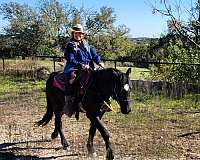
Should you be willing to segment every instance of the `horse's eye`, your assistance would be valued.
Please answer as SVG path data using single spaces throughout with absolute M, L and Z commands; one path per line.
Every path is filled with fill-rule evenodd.
M 127 84 L 124 85 L 124 90 L 127 91 L 129 90 L 129 85 Z

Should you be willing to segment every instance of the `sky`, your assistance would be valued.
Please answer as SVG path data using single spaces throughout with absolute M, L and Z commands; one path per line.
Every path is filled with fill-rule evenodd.
M 85 8 L 99 11 L 99 9 L 103 6 L 105 6 L 113 8 L 114 12 L 116 15 L 117 20 L 116 25 L 126 25 L 130 30 L 130 36 L 134 38 L 139 37 L 150 37 L 154 38 L 156 37 L 160 37 L 161 34 L 165 34 L 167 31 L 167 21 L 166 23 L 167 18 L 157 14 L 158 15 L 153 15 L 151 6 L 148 2 L 150 1 L 148 0 L 60 0 L 58 1 L 64 4 L 65 4 L 69 3 L 78 8 L 82 6 Z M 32 0 L 28 2 L 26 1 L 28 0 L 0 0 L 0 4 L 4 3 L 13 2 L 17 2 L 23 4 L 27 4 L 33 7 L 37 7 L 38 3 L 38 0 Z M 0 16 L 0 32 L 2 32 L 2 27 L 6 25 L 6 21 L 2 19 L 2 16 Z

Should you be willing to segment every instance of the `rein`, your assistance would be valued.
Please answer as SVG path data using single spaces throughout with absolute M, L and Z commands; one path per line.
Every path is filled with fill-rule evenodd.
M 104 101 L 104 104 L 112 111 L 116 113 L 119 113 L 119 111 L 117 111 L 119 107 L 120 110 L 120 107 L 117 101 L 111 100 L 110 99 L 110 103 L 106 103 L 108 102 Z M 115 104 L 113 103 L 116 102 Z M 114 108 L 113 106 L 114 104 Z
M 114 92 L 113 96 L 110 97 L 114 97 L 112 98 L 117 99 L 119 101 L 128 102 L 132 100 L 128 99 L 130 100 L 126 100 L 120 99 L 118 95 L 116 89 L 117 91 L 117 85 L 115 81 L 114 89 L 113 90 L 113 94 Z M 122 91 L 121 89 L 120 94 Z M 118 88 L 118 90 L 119 90 L 119 89 Z

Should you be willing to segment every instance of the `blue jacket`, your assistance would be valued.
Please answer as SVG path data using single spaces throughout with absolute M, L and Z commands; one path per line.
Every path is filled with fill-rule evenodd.
M 74 41 L 72 39 L 67 45 L 64 51 L 64 56 L 67 61 L 66 65 L 65 66 L 64 71 L 65 73 L 69 73 L 75 70 L 80 70 L 82 68 L 82 64 L 88 65 L 90 61 L 94 61 L 97 65 L 98 64 L 101 62 L 101 58 L 100 57 L 96 52 L 96 50 L 88 45 L 86 45 L 82 42 L 80 45 L 80 48 L 77 48 Z

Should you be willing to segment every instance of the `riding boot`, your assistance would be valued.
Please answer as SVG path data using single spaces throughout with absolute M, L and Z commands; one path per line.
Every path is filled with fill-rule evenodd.
M 75 116 L 76 120 L 79 120 L 79 103 L 75 102 L 77 103 L 74 103 L 74 106 L 76 111 L 75 112 Z
M 75 98 L 76 96 L 74 103 L 75 112 L 75 116 L 76 120 L 79 120 L 79 115 L 81 103 L 82 97 L 80 93 L 80 85 L 78 82 L 76 85 L 75 94 Z
M 75 99 L 75 97 L 73 91 L 73 86 L 70 84 L 66 84 L 65 89 L 65 101 L 64 110 L 66 114 L 70 117 L 71 117 L 74 112 L 73 106 Z

